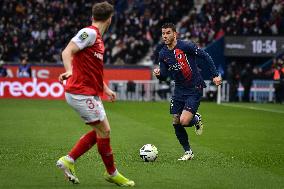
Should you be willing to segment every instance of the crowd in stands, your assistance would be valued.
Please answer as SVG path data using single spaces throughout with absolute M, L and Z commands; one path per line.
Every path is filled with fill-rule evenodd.
M 60 62 L 60 54 L 66 43 L 78 30 L 84 23 L 88 23 L 90 13 L 85 10 L 91 9 L 91 5 L 85 1 L 78 1 L 74 2 L 70 1 L 34 0 L 36 1 L 14 0 L 4 0 L 0 2 L 0 14 L 1 20 L 0 24 L 1 48 L 2 58 L 6 61 L 19 62 L 23 56 L 27 56 L 30 61 L 43 62 Z
M 90 0 L 70 1 L 72 0 L 36 0 L 32 1 L 20 0 L 2 0 L 0 3 L 0 38 L 1 42 L 0 51 L 0 58 L 5 61 L 18 62 L 24 56 L 28 57 L 31 62 L 52 62 L 59 63 L 61 59 L 60 55 L 62 50 L 70 39 L 83 27 L 90 25 L 91 21 L 91 8 L 94 1 Z M 192 8 L 192 4 L 185 0 L 179 0 L 175 1 L 167 0 L 120 0 L 118 1 L 113 1 L 115 6 L 116 12 L 113 18 L 113 23 L 110 30 L 104 37 L 106 44 L 105 60 L 106 64 L 121 63 L 125 63 L 129 64 L 137 62 L 145 55 L 149 48 L 159 40 L 161 23 L 167 21 L 177 22 Z
M 284 0 L 206 0 L 206 1 L 198 12 L 196 8 L 193 8 L 187 16 L 183 18 L 179 25 L 179 30 L 182 38 L 190 39 L 197 42 L 200 47 L 203 47 L 224 35 L 240 35 L 244 36 L 253 35 L 284 35 Z
M 167 21 L 176 23 L 192 8 L 193 2 L 182 0 L 173 1 L 169 0 L 143 0 L 145 1 L 133 0 L 131 1 L 123 0 L 117 2 L 116 6 L 117 10 L 115 17 L 114 29 L 111 36 L 107 41 L 106 62 L 109 63 L 122 63 L 131 64 L 136 63 L 145 56 L 149 49 L 159 41 L 161 32 L 160 33 L 160 28 L 163 23 Z
M 284 35 L 284 1 L 280 0 L 206 0 L 199 10 L 194 8 L 193 1 L 183 0 L 178 0 L 174 1 L 170 0 L 122 0 L 116 1 L 112 0 L 116 10 L 110 30 L 104 37 L 106 50 L 105 55 L 105 64 L 135 64 L 145 56 L 147 52 L 158 44 L 160 40 L 160 27 L 165 22 L 170 22 L 177 23 L 180 38 L 191 40 L 195 42 L 201 47 L 205 46 L 224 35 Z M 91 8 L 94 1 L 90 0 L 70 1 L 72 0 L 37 0 L 32 1 L 21 0 L 2 0 L 0 3 L 0 59 L 6 62 L 19 62 L 23 57 L 27 57 L 30 62 L 41 62 L 61 63 L 61 51 L 66 46 L 68 41 L 76 34 L 79 29 L 91 23 Z

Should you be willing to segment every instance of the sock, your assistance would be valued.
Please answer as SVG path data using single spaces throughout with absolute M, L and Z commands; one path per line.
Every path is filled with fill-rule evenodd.
M 190 147 L 188 139 L 188 137 L 187 133 L 185 129 L 182 125 L 178 124 L 173 124 L 175 131 L 176 136 L 182 146 L 185 152 L 186 151 L 190 151 Z
M 186 153 L 191 154 L 193 153 L 191 149 L 189 151 L 185 151 Z
M 116 169 L 114 163 L 114 158 L 112 152 L 112 150 L 110 144 L 110 138 L 98 138 L 97 141 L 97 145 L 99 154 L 100 154 L 109 175 L 113 175 L 116 171 Z
M 189 124 L 184 126 L 185 127 L 191 127 L 195 125 L 199 120 L 199 117 L 196 115 L 195 114 L 193 118 Z
M 116 168 L 115 172 L 111 175 L 113 177 L 117 175 L 118 174 L 118 170 Z
M 74 159 L 68 155 L 66 156 L 65 156 L 68 161 L 72 163 L 74 163 Z
M 75 160 L 77 159 L 86 152 L 92 147 L 96 144 L 97 138 L 96 139 L 96 134 L 95 130 L 93 130 L 82 136 L 69 153 L 68 155 L 73 159 Z

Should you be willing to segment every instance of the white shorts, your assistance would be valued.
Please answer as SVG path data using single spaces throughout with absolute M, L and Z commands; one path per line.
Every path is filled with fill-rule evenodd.
M 65 92 L 65 97 L 67 102 L 75 111 L 79 113 L 81 117 L 85 122 L 86 124 L 99 121 L 103 121 L 105 119 L 106 115 L 105 110 L 104 108 L 101 100 L 100 97 L 96 96 L 90 96 L 73 94 Z

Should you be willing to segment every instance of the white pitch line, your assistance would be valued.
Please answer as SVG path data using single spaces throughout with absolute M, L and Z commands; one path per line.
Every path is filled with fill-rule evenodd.
M 229 104 L 225 103 L 227 104 L 222 104 L 220 105 L 232 107 L 242 108 L 254 110 L 263 111 L 277 113 L 283 113 L 284 115 L 284 111 L 272 109 L 261 108 L 250 106 L 239 105 L 233 104 Z

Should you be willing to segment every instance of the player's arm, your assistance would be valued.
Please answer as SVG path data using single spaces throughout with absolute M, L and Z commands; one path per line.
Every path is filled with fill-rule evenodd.
M 72 41 L 70 41 L 67 46 L 63 51 L 62 54 L 62 58 L 65 70 L 65 72 L 61 74 L 60 73 L 59 80 L 61 82 L 67 79 L 72 76 L 72 63 L 73 55 L 79 51 L 81 49 Z
M 114 102 L 116 99 L 116 93 L 109 88 L 105 82 L 103 82 L 103 87 L 104 91 L 109 98 L 111 102 Z
M 68 44 L 66 48 L 63 50 L 62 54 L 62 58 L 65 69 L 65 73 L 62 73 L 59 77 L 60 82 L 67 79 L 72 76 L 72 61 L 74 54 L 75 54 L 79 51 L 94 44 L 95 43 L 97 34 L 95 30 L 88 28 L 83 28 L 74 36 Z
M 190 54 L 193 54 L 199 57 L 207 62 L 207 65 L 211 73 L 213 80 L 214 84 L 218 86 L 219 85 L 222 83 L 222 79 L 217 70 L 214 64 L 214 62 L 210 55 L 207 52 L 202 49 L 198 48 L 197 45 L 193 44 L 194 43 L 189 43 L 187 47 Z
M 163 59 L 161 55 L 159 55 L 159 67 L 154 69 L 153 71 L 153 75 L 157 77 L 157 79 L 161 80 L 165 80 L 167 79 L 169 74 L 168 71 L 167 66 Z

